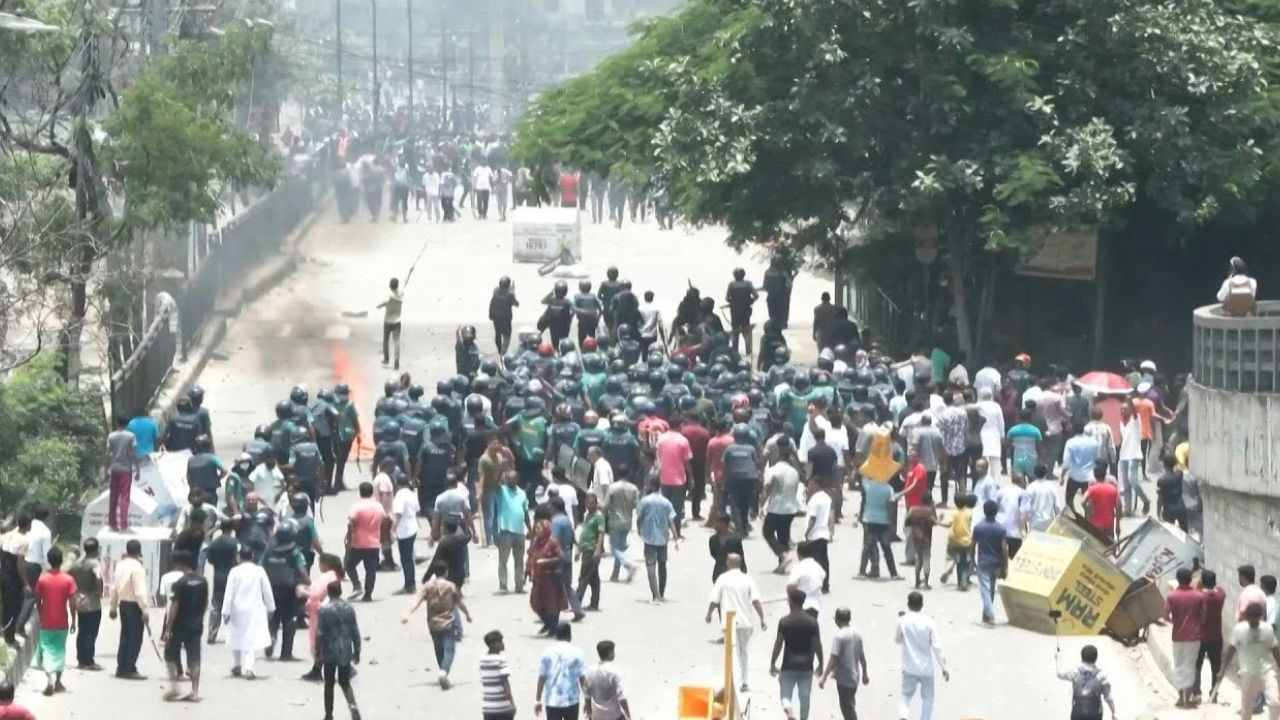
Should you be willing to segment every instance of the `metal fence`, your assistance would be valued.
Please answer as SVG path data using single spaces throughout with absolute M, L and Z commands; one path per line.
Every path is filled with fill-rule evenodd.
M 907 342 L 917 327 L 917 319 L 898 305 L 875 282 L 851 274 L 847 278 L 842 299 L 844 307 L 848 309 L 850 318 L 858 322 L 860 327 L 871 330 L 875 340 L 885 351 L 896 352 Z
M 195 267 L 177 292 L 176 303 L 172 310 L 158 309 L 142 340 L 132 354 L 112 376 L 112 413 L 129 417 L 145 412 L 167 376 L 179 349 L 184 354 L 191 340 L 215 313 L 218 298 L 229 284 L 242 279 L 265 258 L 278 250 L 286 237 L 317 208 L 329 163 L 328 146 L 320 146 L 305 171 L 290 175 L 275 188 L 230 220 L 220 230 L 209 232 L 201 228 L 186 240 L 188 252 L 195 254 Z
M 1200 385 L 1210 388 L 1234 392 L 1280 393 L 1280 301 L 1257 302 L 1257 314 L 1243 317 L 1226 315 L 1217 304 L 1198 308 L 1193 315 L 1193 376 Z

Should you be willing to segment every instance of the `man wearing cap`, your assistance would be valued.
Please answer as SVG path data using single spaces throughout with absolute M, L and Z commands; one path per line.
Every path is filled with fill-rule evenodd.
M 1014 383 L 1020 393 L 1024 393 L 1033 386 L 1035 379 L 1028 369 L 1031 363 L 1031 356 L 1027 353 L 1023 352 L 1018 354 L 1014 357 L 1014 367 L 1008 371 L 1008 376 Z
M 1152 388 L 1152 383 L 1147 379 L 1138 384 L 1135 394 L 1131 401 L 1134 413 L 1138 418 L 1141 434 L 1142 470 L 1144 481 L 1146 478 L 1148 461 L 1154 435 L 1154 421 L 1170 422 L 1172 418 L 1167 418 L 1158 414 L 1154 403 L 1148 396 Z M 1154 365 L 1147 360 L 1142 366 L 1144 372 L 1149 364 L 1154 369 Z

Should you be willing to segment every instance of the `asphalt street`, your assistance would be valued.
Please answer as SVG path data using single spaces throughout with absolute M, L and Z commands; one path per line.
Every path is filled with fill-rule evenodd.
M 493 347 L 486 318 L 488 297 L 499 275 L 512 276 L 521 300 L 515 325 L 533 324 L 551 282 L 536 275 L 536 266 L 512 264 L 509 225 L 473 220 L 469 216 L 454 225 L 371 223 L 364 219 L 341 225 L 332 210 L 319 220 L 302 246 L 306 257 L 296 274 L 236 318 L 202 378 L 220 452 L 227 460 L 297 382 L 314 389 L 342 380 L 351 383 L 366 417 L 390 369 L 380 364 L 381 317 L 377 310 L 390 276 L 403 276 L 426 240 L 426 250 L 407 290 L 404 314 L 404 369 L 429 388 L 453 371 L 453 335 L 460 323 L 479 326 L 482 350 Z M 506 635 L 520 717 L 532 717 L 537 660 L 544 647 L 525 596 L 497 595 L 496 550 L 473 548 L 467 600 L 475 619 L 458 651 L 451 691 L 440 690 L 424 614 L 405 627 L 398 622 L 411 600 L 390 594 L 400 586 L 398 574 L 381 574 L 374 603 L 356 606 L 367 647 L 355 688 L 366 718 L 419 717 L 480 718 L 478 666 L 484 632 L 497 628 Z M 576 644 L 593 660 L 596 641 L 613 639 L 634 715 L 638 720 L 674 719 L 678 685 L 716 685 L 722 673 L 717 626 L 703 624 L 711 571 L 706 529 L 689 528 L 686 542 L 672 554 L 668 604 L 651 606 L 642 573 L 633 584 L 604 584 L 602 611 L 573 626 Z M 935 618 L 952 675 L 949 683 L 939 681 L 935 718 L 999 720 L 1067 718 L 1070 688 L 1055 677 L 1055 640 L 1002 624 L 991 630 L 980 625 L 979 596 L 942 587 L 936 576 L 924 610 Z M 287 712 L 289 717 L 322 717 L 320 686 L 298 680 L 306 665 L 267 662 L 259 667 L 268 677 L 254 682 L 230 678 L 231 654 L 223 645 L 205 648 L 205 701 L 199 705 L 162 703 L 164 670 L 147 648 L 138 666 L 151 679 L 130 684 L 106 673 L 67 672 L 68 693 L 41 698 L 42 674 L 31 671 L 18 696 L 42 718 L 98 720 L 120 711 L 131 720 L 220 717 Z M 719 298 L 734 266 L 743 266 L 758 284 L 764 268 L 760 256 L 735 254 L 715 229 L 661 231 L 652 222 L 621 228 L 584 224 L 585 261 L 597 283 L 612 264 L 641 291 L 653 289 L 669 319 L 689 281 Z M 900 660 L 892 637 L 897 613 L 904 608 L 909 582 L 854 580 L 862 535 L 847 523 L 838 527 L 831 551 L 833 578 L 822 621 L 824 640 L 834 632 L 831 611 L 847 605 L 866 644 L 872 683 L 858 692 L 859 716 L 876 720 L 896 717 Z M 1063 663 L 1071 663 L 1087 640 L 1101 646 L 1101 664 L 1111 678 L 1120 718 L 1150 718 L 1173 702 L 1167 687 L 1140 655 L 1102 638 L 1061 640 Z M 750 652 L 751 718 L 779 718 L 776 683 L 767 675 L 773 628 L 757 635 Z M 773 558 L 758 535 L 747 542 L 747 562 L 760 586 L 771 627 L 785 612 L 785 578 L 767 573 Z M 812 356 L 808 324 L 810 310 L 829 282 L 804 273 L 796 281 L 790 342 Z M 339 549 L 352 493 L 327 500 L 322 531 L 326 546 Z M 835 689 L 814 686 L 812 719 L 838 718 Z M 104 621 L 98 661 L 113 670 L 118 625 Z M 933 566 L 941 568 L 943 547 L 937 538 Z M 152 626 L 160 628 L 160 611 L 153 611 Z M 757 323 L 764 320 L 763 300 L 757 309 Z

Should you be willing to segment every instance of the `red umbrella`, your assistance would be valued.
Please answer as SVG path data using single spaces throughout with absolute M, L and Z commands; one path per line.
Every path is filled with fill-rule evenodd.
M 1132 388 L 1127 380 L 1122 376 L 1114 373 L 1103 371 L 1094 371 L 1079 377 L 1074 381 L 1086 391 L 1096 394 L 1126 394 L 1132 392 Z

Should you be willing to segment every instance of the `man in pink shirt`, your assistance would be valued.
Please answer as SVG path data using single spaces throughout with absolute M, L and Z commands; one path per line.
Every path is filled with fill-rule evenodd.
M 382 528 L 386 515 L 381 503 L 374 498 L 374 485 L 364 480 L 359 487 L 360 500 L 353 505 L 349 513 L 345 543 L 347 551 L 346 566 L 347 575 L 351 578 L 354 591 L 352 597 L 362 594 L 362 601 L 371 602 L 378 567 Z M 359 572 L 359 565 L 363 565 L 365 582 L 362 590 Z
M 1237 602 L 1237 621 L 1245 621 L 1245 611 L 1250 604 L 1259 604 L 1265 608 L 1267 599 L 1265 592 L 1255 583 L 1256 577 L 1256 569 L 1251 565 L 1246 564 L 1238 567 L 1238 578 L 1241 588 Z
M 675 509 L 675 523 L 677 540 L 682 538 L 681 530 L 683 522 L 686 485 L 692 475 L 691 462 L 693 456 L 691 446 L 688 439 L 678 431 L 668 429 L 659 435 L 655 448 L 660 471 L 659 477 L 661 494 L 669 500 Z

